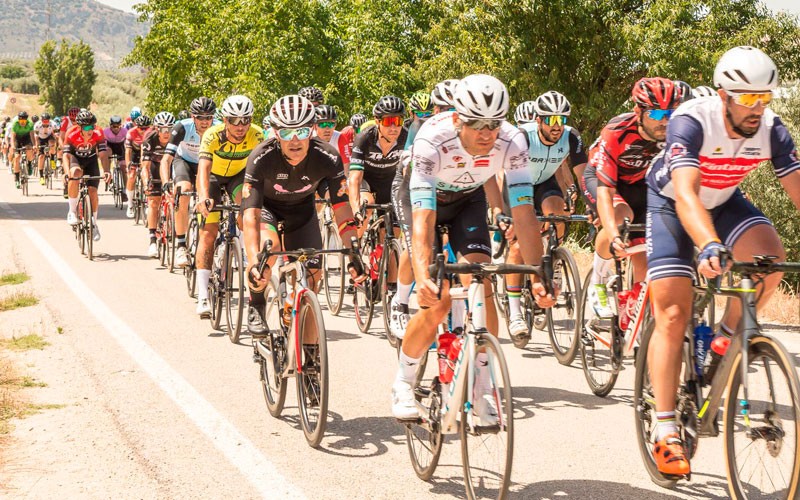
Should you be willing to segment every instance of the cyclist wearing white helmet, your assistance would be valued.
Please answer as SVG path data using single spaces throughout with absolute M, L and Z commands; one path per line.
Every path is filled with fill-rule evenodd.
M 440 299 L 438 288 L 430 276 L 428 268 L 435 250 L 435 228 L 437 224 L 450 224 L 449 243 L 460 262 L 490 262 L 490 241 L 486 216 L 487 198 L 494 214 L 500 212 L 502 202 L 498 174 L 507 174 L 513 215 L 518 225 L 529 228 L 537 225 L 533 208 L 532 180 L 528 166 L 528 152 L 524 134 L 505 120 L 509 105 L 508 91 L 499 80 L 489 75 L 469 75 L 458 83 L 454 96 L 455 112 L 441 113 L 429 119 L 421 128 L 413 144 L 409 192 L 401 190 L 401 196 L 408 196 L 412 207 L 411 256 L 420 310 L 411 317 L 402 345 L 398 369 L 392 390 L 393 396 L 392 412 L 397 419 L 417 419 L 418 413 L 413 390 L 420 359 L 435 338 L 437 326 L 444 320 L 451 306 L 446 283 Z M 478 404 L 475 410 L 483 425 L 497 424 L 497 410 L 491 398 L 485 397 L 489 374 L 480 372 L 475 382 Z M 538 231 L 522 231 L 518 234 L 525 263 L 539 264 L 542 254 L 542 244 Z M 498 334 L 497 314 L 491 296 L 491 286 L 486 285 L 486 324 L 491 334 Z M 534 277 L 533 294 L 540 307 L 551 307 L 554 298 L 545 294 L 544 287 Z M 480 363 L 486 354 L 477 354 Z
M 668 127 L 664 154 L 657 157 L 648 173 L 647 231 L 650 239 L 647 246 L 648 273 L 655 325 L 650 345 L 650 373 L 658 422 L 655 430 L 653 454 L 660 473 L 683 477 L 690 473 L 689 456 L 684 451 L 675 418 L 675 404 L 686 326 L 691 320 L 694 247 L 700 248 L 697 271 L 709 279 L 723 274 L 719 258 L 722 249 L 730 249 L 735 260 L 751 260 L 753 255 L 774 255 L 778 261 L 785 259 L 785 251 L 776 230 L 762 212 L 745 199 L 738 187 L 747 175 L 764 161 L 771 160 L 775 172 L 796 208 L 800 211 L 800 165 L 794 141 L 777 115 L 768 107 L 778 83 L 778 70 L 771 58 L 756 47 L 742 46 L 728 50 L 718 62 L 714 73 L 719 99 L 695 99 L 681 106 L 675 113 Z M 741 318 L 741 304 L 731 300 L 712 348 L 722 354 L 727 348 L 727 338 L 736 330 Z M 767 302 L 781 280 L 781 273 L 764 275 L 757 295 L 759 306 Z
M 161 203 L 162 191 L 162 185 L 160 173 L 160 166 L 165 150 L 169 143 L 176 117 L 169 112 L 164 111 L 157 114 L 153 120 L 153 126 L 144 137 L 141 148 L 141 160 L 143 180 L 145 184 L 148 205 L 147 218 L 147 225 L 149 236 L 149 243 L 147 255 L 152 258 L 158 258 L 158 251 L 156 243 L 156 227 L 159 215 L 159 207 Z
M 455 111 L 454 94 L 459 81 L 456 79 L 449 79 L 438 83 L 435 86 L 431 93 L 431 101 L 434 106 L 434 114 L 436 114 L 447 111 Z
M 315 118 L 314 105 L 307 99 L 298 95 L 288 95 L 277 100 L 270 110 L 270 120 L 276 132 L 276 137 L 256 147 L 247 162 L 243 202 L 244 222 L 244 241 L 249 263 L 247 271 L 251 292 L 248 314 L 248 328 L 253 337 L 263 336 L 268 331 L 264 316 L 266 302 L 263 291 L 271 276 L 270 268 L 275 262 L 274 256 L 261 276 L 253 275 L 263 241 L 270 238 L 273 250 L 278 251 L 283 247 L 277 232 L 278 223 L 283 222 L 283 242 L 287 251 L 302 248 L 323 248 L 315 204 L 315 193 L 321 184 L 328 186 L 335 219 L 343 242 L 349 247 L 352 236 L 356 235 L 353 220 L 347 197 L 346 180 L 341 159 L 333 146 L 312 135 Z M 308 284 L 311 289 L 317 289 L 320 262 L 318 256 L 307 261 L 309 270 Z M 317 345 L 308 345 L 305 352 L 313 352 Z
M 196 253 L 198 296 L 197 314 L 202 318 L 209 318 L 211 313 L 207 289 L 212 261 L 212 251 L 219 228 L 220 212 L 211 212 L 214 205 L 221 202 L 223 188 L 237 205 L 241 202 L 246 163 L 248 155 L 263 139 L 263 129 L 251 123 L 254 112 L 253 102 L 247 97 L 242 95 L 231 95 L 223 103 L 221 107 L 223 122 L 208 129 L 203 135 L 200 147 L 197 180 L 197 191 L 198 195 L 197 208 L 205 218 L 205 223 L 201 229 Z
M 524 124 L 534 122 L 536 117 L 535 106 L 535 101 L 524 101 L 518 105 L 515 111 L 514 115 L 514 119 L 518 127 Z
M 692 93 L 695 98 L 706 97 L 714 97 L 718 95 L 716 90 L 711 87 L 707 86 L 699 86 L 692 89 Z

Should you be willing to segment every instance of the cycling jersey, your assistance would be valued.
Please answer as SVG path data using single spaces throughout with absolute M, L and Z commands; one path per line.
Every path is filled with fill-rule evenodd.
M 131 129 L 127 132 L 125 143 L 125 147 L 132 149 L 134 159 L 138 158 L 141 151 L 141 145 L 144 139 L 144 137 L 150 129 L 150 127 L 146 128 L 135 127 Z
M 68 117 L 70 116 L 65 116 L 62 122 L 61 121 L 60 131 L 61 133 L 65 133 L 74 125 L 73 121 Z
M 18 138 L 21 136 L 26 136 L 30 134 L 34 129 L 34 125 L 31 120 L 27 120 L 25 127 L 20 124 L 17 117 L 12 121 L 11 132 L 14 133 Z
M 355 129 L 349 125 L 341 130 L 338 140 L 338 149 L 344 165 L 345 167 L 349 167 L 350 161 L 351 161 L 352 149 L 355 136 Z
M 543 144 L 539 132 L 537 122 L 523 124 L 520 128 L 526 134 L 529 145 L 529 164 L 533 179 L 534 185 L 538 185 L 553 177 L 561 164 L 568 156 L 573 167 L 587 162 L 587 156 L 579 132 L 570 126 L 565 126 L 562 134 L 558 141 L 551 145 Z
M 533 204 L 532 178 L 528 165 L 528 149 L 524 133 L 509 123 L 503 122 L 495 144 L 488 155 L 472 156 L 463 149 L 454 126 L 451 111 L 432 116 L 419 130 L 412 148 L 410 184 L 412 210 L 424 209 L 436 210 L 436 203 L 451 203 L 463 198 L 479 188 L 501 170 L 505 170 L 511 207 Z
M 49 139 L 53 137 L 54 132 L 54 128 L 52 124 L 48 124 L 47 126 L 44 126 L 41 121 L 34 124 L 34 133 L 37 138 L 41 141 Z
M 115 143 L 119 143 L 121 144 L 125 142 L 127 135 L 127 130 L 122 127 L 115 133 L 113 131 L 110 127 L 106 127 L 103 131 L 106 140 L 108 144 Z
M 158 166 L 165 152 L 166 144 L 161 144 L 158 131 L 155 129 L 151 129 L 144 137 L 141 147 L 142 152 L 141 157 L 141 162 L 150 161 L 155 165 Z
M 379 144 L 379 126 L 369 128 L 356 136 L 353 144 L 350 161 L 350 170 L 359 170 L 369 174 L 371 178 L 376 180 L 393 179 L 396 169 L 400 162 L 400 155 L 406 143 L 407 130 L 403 129 L 388 153 L 384 155 Z
M 795 145 L 788 131 L 777 115 L 768 108 L 763 113 L 760 127 L 752 138 L 730 139 L 725 129 L 723 105 L 721 99 L 695 99 L 681 106 L 672 117 L 667 134 L 667 145 L 663 154 L 657 158 L 647 177 L 648 185 L 660 195 L 675 200 L 675 192 L 671 177 L 673 170 L 681 168 L 698 168 L 701 174 L 700 199 L 707 210 L 720 206 L 730 198 L 747 175 L 763 161 L 771 160 L 776 174 L 780 179 L 800 169 L 800 163 Z
M 96 128 L 92 132 L 91 136 L 87 139 L 83 136 L 81 127 L 75 126 L 66 133 L 63 149 L 64 154 L 70 154 L 79 159 L 86 159 L 95 157 L 98 152 L 107 151 L 106 142 L 102 131 Z
M 178 156 L 191 163 L 197 164 L 199 161 L 199 156 L 200 146 L 202 138 L 198 132 L 193 117 L 178 121 L 175 125 L 172 132 L 170 141 L 166 149 L 166 153 L 174 157 Z M 214 121 L 211 126 L 217 125 L 221 122 Z
M 643 181 L 648 167 L 653 159 L 663 148 L 663 143 L 646 140 L 638 133 L 638 121 L 634 113 L 626 113 L 613 118 L 603 129 L 600 136 L 590 148 L 588 169 L 591 176 L 596 172 L 597 180 L 603 185 L 609 187 L 616 187 L 618 183 L 634 184 Z
M 245 169 L 248 156 L 263 139 L 263 131 L 260 127 L 251 124 L 242 141 L 237 144 L 230 142 L 225 131 L 225 124 L 221 123 L 208 129 L 203 135 L 198 156 L 201 159 L 207 159 L 212 161 L 211 173 L 218 176 L 227 177 L 234 176 Z

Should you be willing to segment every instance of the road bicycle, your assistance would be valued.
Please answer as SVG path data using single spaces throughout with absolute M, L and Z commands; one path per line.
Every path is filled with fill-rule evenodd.
M 88 181 L 102 179 L 102 176 L 85 176 L 68 179 L 74 181 L 79 181 L 79 191 L 77 209 L 77 215 L 78 223 L 72 226 L 81 252 L 87 256 L 89 260 L 93 260 L 94 225 L 93 212 L 88 187 Z
M 195 207 L 197 198 L 196 191 L 182 192 L 176 189 L 175 202 L 175 211 L 179 210 L 180 196 L 189 196 L 188 215 L 189 213 L 186 236 L 186 253 L 188 264 L 183 269 L 183 273 L 186 280 L 187 290 L 189 296 L 194 298 L 196 295 L 196 269 L 196 254 L 199 238 L 199 229 L 201 216 L 196 212 Z
M 29 196 L 29 178 L 32 174 L 32 162 L 28 160 L 25 153 L 26 149 L 24 148 L 17 148 L 16 153 L 20 158 L 20 168 L 19 181 L 23 196 Z
M 322 254 L 322 262 L 323 272 L 321 278 L 321 284 L 329 311 L 334 315 L 338 315 L 342 307 L 347 286 L 346 278 L 345 254 L 341 253 Z M 326 199 L 315 200 L 319 204 L 323 204 L 322 217 L 320 221 L 322 234 L 323 250 L 334 250 L 344 248 L 341 239 L 334 217 L 330 201 Z
M 800 443 L 800 386 L 792 356 L 777 339 L 764 333 L 756 317 L 757 286 L 766 274 L 777 272 L 800 273 L 800 263 L 775 263 L 772 256 L 754 256 L 752 262 L 734 262 L 731 269 L 742 277 L 738 286 L 722 287 L 719 279 L 695 283 L 692 319 L 687 327 L 683 347 L 680 387 L 676 398 L 676 417 L 687 456 L 694 457 L 700 437 L 713 437 L 719 434 L 718 417 L 724 394 L 728 394 L 722 411 L 726 468 L 729 492 L 733 498 L 798 498 L 798 480 L 800 476 L 800 455 L 797 448 Z M 680 478 L 659 473 L 652 455 L 653 434 L 656 424 L 655 399 L 649 377 L 648 349 L 656 322 L 651 316 L 644 327 L 641 345 L 636 361 L 634 401 L 637 441 L 646 470 L 654 482 L 663 487 L 672 487 Z M 697 342 L 695 332 L 717 295 L 738 299 L 742 303 L 743 317 L 738 330 L 723 357 L 716 353 L 707 355 L 708 349 Z
M 145 211 L 146 203 L 145 188 L 139 164 L 132 164 L 129 170 L 129 175 L 134 175 L 135 177 L 132 205 L 134 210 L 134 222 L 137 226 L 140 222 L 146 226 L 146 216 Z
M 39 153 L 44 155 L 44 172 L 45 186 L 47 190 L 53 189 L 53 182 L 57 168 L 55 158 L 51 154 L 49 148 L 45 148 L 43 153 Z
M 458 433 L 461 441 L 462 464 L 467 498 L 485 497 L 506 498 L 511 480 L 514 432 L 512 387 L 506 361 L 498 339 L 486 330 L 486 316 L 484 296 L 484 280 L 488 275 L 520 273 L 535 274 L 549 285 L 550 263 L 545 260 L 542 266 L 480 263 L 445 264 L 445 254 L 439 253 L 429 271 L 439 285 L 443 282 L 444 273 L 467 274 L 472 276 L 469 288 L 455 287 L 448 291 L 452 300 L 467 299 L 468 312 L 463 341 L 452 372 L 452 380 L 448 385 L 441 382 L 445 370 L 440 362 L 438 372 L 429 383 L 422 383 L 425 368 L 418 370 L 414 393 L 419 414 L 416 420 L 403 422 L 406 429 L 407 445 L 413 468 L 420 479 L 429 480 L 437 467 L 445 434 Z M 486 411 L 493 406 L 497 416 L 491 414 L 481 415 L 475 409 L 482 408 Z M 483 379 L 490 385 L 478 391 L 478 380 Z M 486 353 L 485 365 L 478 361 L 478 353 Z M 488 370 L 488 376 L 478 377 L 478 370 Z
M 165 189 L 162 191 L 161 202 L 158 209 L 158 217 L 156 229 L 156 238 L 159 260 L 160 264 L 168 269 L 168 272 L 172 272 L 174 268 L 175 252 L 176 249 L 175 220 L 174 214 L 175 208 L 173 197 L 168 195 L 165 185 Z
M 113 154 L 110 158 L 110 166 L 112 174 L 111 190 L 114 203 L 114 206 L 120 209 L 124 207 L 123 195 L 125 192 L 125 180 L 122 169 L 119 165 L 119 157 Z
M 289 262 L 278 262 L 273 268 L 272 278 L 265 291 L 266 302 L 265 315 L 268 331 L 265 338 L 253 338 L 254 360 L 260 367 L 260 379 L 266 404 L 271 415 L 278 418 L 284 407 L 288 378 L 295 377 L 301 425 L 308 444 L 315 448 L 320 445 L 327 423 L 327 411 L 329 404 L 329 367 L 325 326 L 317 294 L 307 286 L 308 259 L 318 256 L 342 254 L 347 253 L 360 275 L 361 265 L 356 251 L 349 249 L 304 249 L 276 252 L 271 251 L 271 240 L 266 240 L 255 269 L 260 276 L 270 256 L 291 257 Z

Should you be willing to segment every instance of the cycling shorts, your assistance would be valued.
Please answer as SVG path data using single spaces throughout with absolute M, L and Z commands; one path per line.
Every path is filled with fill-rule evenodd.
M 410 198 L 409 181 L 410 183 L 410 171 L 403 175 L 402 168 L 398 168 L 391 187 L 391 198 L 394 210 L 395 217 L 402 232 L 402 241 L 408 251 L 411 247 L 411 232 L 410 232 L 412 212 Z
M 621 204 L 628 204 L 634 215 L 632 223 L 637 224 L 644 224 L 646 219 L 647 209 L 647 187 L 645 182 L 641 181 L 634 184 L 619 183 L 616 187 L 616 193 L 612 199 L 612 203 L 615 208 Z M 584 194 L 591 209 L 595 213 L 597 213 L 597 194 L 598 182 L 592 171 L 591 175 L 586 175 L 591 170 L 587 169 L 584 176 Z
M 196 184 L 196 180 L 198 164 L 187 161 L 180 157 L 175 157 L 172 164 L 173 176 L 174 182 L 190 182 L 193 186 Z
M 222 189 L 224 188 L 228 194 L 232 202 L 234 201 L 241 190 L 244 182 L 245 170 L 242 170 L 231 177 L 218 176 L 214 174 L 210 174 L 209 181 L 209 197 L 214 200 L 215 206 L 221 204 L 222 200 Z M 220 218 L 220 212 L 211 212 L 206 219 L 206 224 L 215 224 L 219 222 Z
M 660 196 L 653 189 L 648 189 L 647 238 L 648 279 L 653 280 L 670 277 L 685 277 L 691 279 L 694 275 L 693 261 L 694 257 L 694 245 L 679 219 L 676 210 L 674 200 Z M 748 229 L 761 224 L 771 224 L 770 220 L 757 208 L 744 197 L 738 188 L 728 201 L 710 211 L 713 225 L 722 243 L 730 249 Z
M 111 142 L 107 142 L 108 149 L 110 150 L 110 156 L 117 156 L 119 161 L 124 161 L 125 153 L 124 142 L 119 142 L 115 143 Z
M 534 186 L 534 206 L 537 215 L 542 215 L 542 201 L 553 196 L 560 198 L 563 202 L 564 196 L 560 186 L 557 181 L 555 174 L 546 180 Z
M 313 202 L 294 205 L 285 205 L 277 203 L 263 205 L 261 212 L 261 222 L 277 232 L 278 223 L 283 222 L 283 242 L 285 250 L 295 250 L 303 248 L 322 249 L 322 243 L 319 222 L 313 201 Z M 307 267 L 313 269 L 320 269 L 320 256 L 315 256 L 307 260 Z
M 392 187 L 394 178 L 390 178 L 371 176 L 365 170 L 360 190 L 362 192 L 375 193 L 375 204 L 383 204 L 392 203 Z
M 162 185 L 160 177 L 160 164 L 156 162 L 150 162 L 149 173 L 150 177 L 147 189 L 147 195 L 157 197 L 162 195 Z
M 33 145 L 32 141 L 29 134 L 23 135 L 16 135 L 16 147 L 21 148 L 32 147 Z
M 80 157 L 75 157 L 78 165 L 81 168 L 82 172 L 81 176 L 100 176 L 100 169 L 97 156 L 93 156 L 88 158 Z M 87 180 L 87 186 L 97 188 L 99 185 L 100 180 L 98 179 Z M 71 163 L 70 168 L 75 164 Z

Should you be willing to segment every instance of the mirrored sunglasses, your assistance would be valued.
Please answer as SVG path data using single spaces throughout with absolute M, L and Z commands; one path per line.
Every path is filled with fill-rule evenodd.
M 760 102 L 765 106 L 769 105 L 772 99 L 772 92 L 754 93 L 740 93 L 728 91 L 727 94 L 731 96 L 736 104 L 750 108 L 754 107 Z
M 311 127 L 301 127 L 299 128 L 291 128 L 278 129 L 277 131 L 280 138 L 285 141 L 288 141 L 295 137 L 296 137 L 300 140 L 304 140 L 309 138 L 311 134 Z

